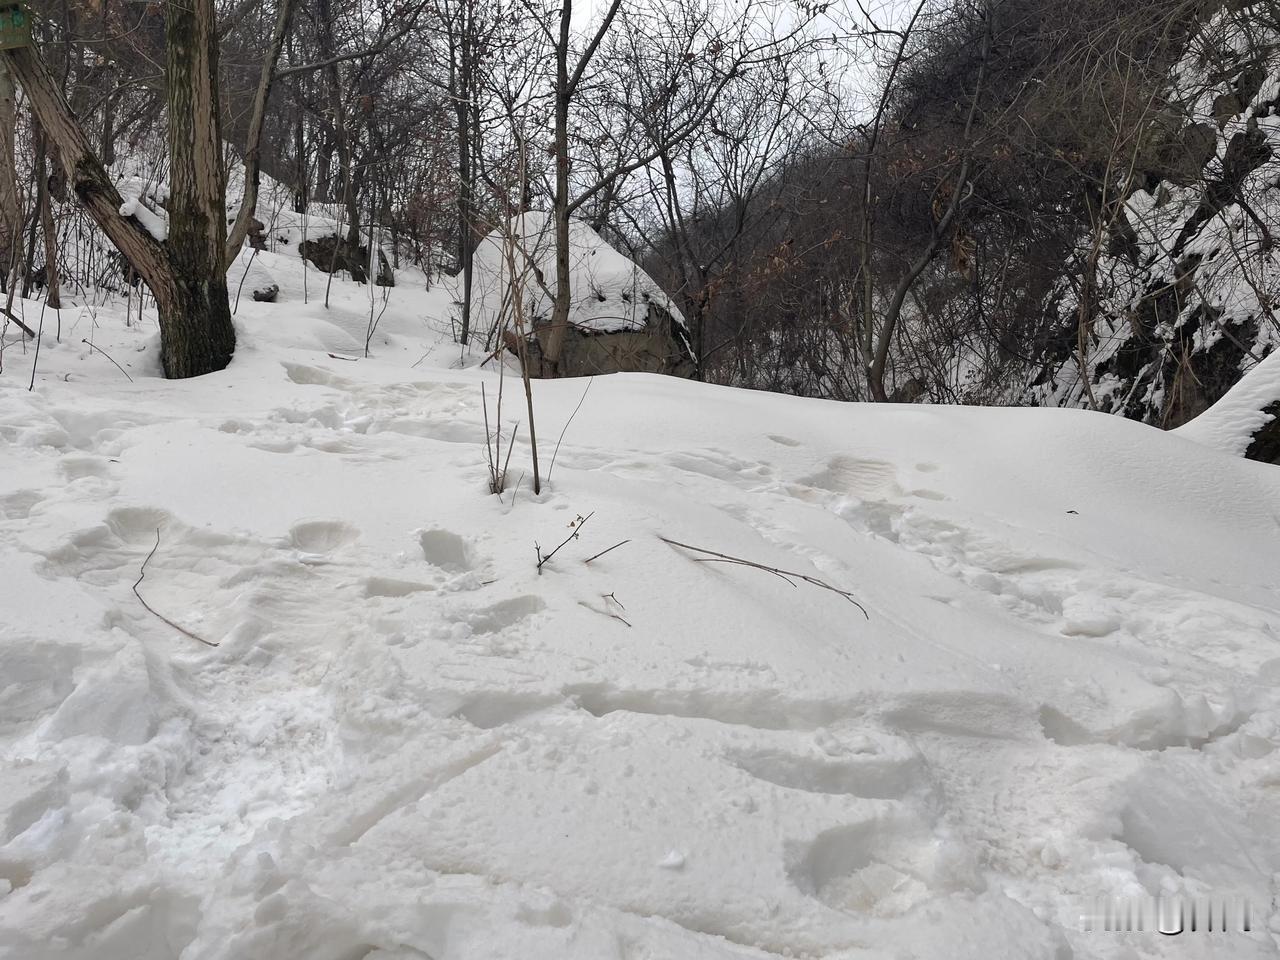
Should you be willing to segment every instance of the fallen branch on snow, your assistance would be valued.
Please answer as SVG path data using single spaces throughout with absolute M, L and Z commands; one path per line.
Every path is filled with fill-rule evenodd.
M 0 307 L 0 313 L 14 323 L 29 337 L 34 339 L 37 334 L 9 309 Z
M 87 339 L 82 339 L 82 343 L 90 347 L 90 349 L 101 354 L 109 360 L 120 372 L 124 374 L 129 381 L 133 383 L 133 379 L 125 369 L 103 350 L 92 343 Z
M 632 542 L 628 539 L 615 544 L 612 546 L 584 560 L 584 564 L 588 564 L 594 560 L 630 542 Z
M 145 568 L 158 549 L 160 542 L 160 528 L 157 528 L 156 543 L 142 563 L 139 576 L 133 585 L 132 590 L 144 608 L 172 628 L 189 638 L 211 647 L 218 647 L 219 643 L 207 640 L 184 628 L 151 607 L 138 591 L 138 587 L 142 582 L 145 576 Z
M 802 581 L 837 594 L 856 606 L 869 621 L 869 615 L 864 607 L 855 599 L 851 593 L 806 574 L 787 571 L 774 567 L 675 541 L 661 536 L 662 541 L 670 545 L 705 555 L 705 557 L 695 558 L 695 562 L 722 562 L 737 565 L 741 565 L 765 571 L 779 577 L 794 587 L 796 585 L 791 578 Z

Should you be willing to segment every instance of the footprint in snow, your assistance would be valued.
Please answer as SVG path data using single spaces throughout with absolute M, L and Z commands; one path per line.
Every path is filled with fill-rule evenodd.
M 443 529 L 429 529 L 419 532 L 419 543 L 425 560 L 431 565 L 450 572 L 459 573 L 468 572 L 474 568 L 474 561 L 470 547 L 461 536 Z
M 813 793 L 841 795 L 873 799 L 900 799 L 919 783 L 923 770 L 923 763 L 918 753 L 900 738 L 881 738 L 874 741 L 867 739 L 860 749 L 830 755 L 815 749 L 804 753 L 792 752 L 783 748 L 761 747 L 733 750 L 727 756 L 728 760 L 749 775 L 784 788 Z
M 316 520 L 297 523 L 290 529 L 287 542 L 290 547 L 297 551 L 304 562 L 311 558 L 322 559 L 357 540 L 361 532 L 355 527 L 342 521 L 332 520 Z

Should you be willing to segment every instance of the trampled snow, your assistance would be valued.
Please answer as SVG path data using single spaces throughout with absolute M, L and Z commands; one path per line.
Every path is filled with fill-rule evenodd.
M 655 376 L 621 375 L 584 380 L 533 383 L 544 490 L 533 494 L 527 423 L 519 426 L 506 494 L 488 495 L 482 384 L 507 440 L 525 413 L 518 381 L 444 340 L 449 294 L 402 276 L 364 359 L 369 289 L 335 280 L 330 310 L 298 259 L 265 251 L 256 260 L 282 288 L 275 305 L 239 300 L 237 356 L 227 372 L 180 383 L 158 379 L 154 320 L 126 327 L 121 306 L 77 307 L 45 312 L 38 368 L 33 345 L 7 344 L 0 393 L 0 956 L 17 960 L 367 960 L 537 958 L 1003 958 L 1276 957 L 1279 928 L 1267 915 L 1280 862 L 1280 472 L 1171 433 L 1087 411 L 850 405 L 732 390 Z M 1096 896 L 1252 896 L 1262 907 L 1251 934 L 1117 934 L 1080 929 Z M 776 574 L 665 541 L 759 563 Z M 33 327 L 41 305 L 18 302 Z

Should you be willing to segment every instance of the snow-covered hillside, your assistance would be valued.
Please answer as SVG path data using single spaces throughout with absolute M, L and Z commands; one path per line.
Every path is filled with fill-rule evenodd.
M 1270 904 L 1280 855 L 1280 471 L 1124 419 L 1079 411 L 846 405 L 719 388 L 670 378 L 622 374 L 585 381 L 534 381 L 545 490 L 531 492 L 527 425 L 520 426 L 508 493 L 488 496 L 482 384 L 493 423 L 500 376 L 443 339 L 449 297 L 405 278 L 391 291 L 367 360 L 368 289 L 335 280 L 332 309 L 302 301 L 301 261 L 268 252 L 258 258 L 282 289 L 276 305 L 239 301 L 237 358 L 226 372 L 180 383 L 157 379 L 155 326 L 125 327 L 120 307 L 63 309 L 61 345 L 47 311 L 38 365 L 32 345 L 6 347 L 0 397 L 0 957 L 15 960 L 477 960 L 812 957 L 977 960 L 1277 956 L 1280 926 L 1216 936 L 1083 933 L 1077 920 L 1098 895 L 1242 894 Z M 509 370 L 502 416 L 507 432 L 524 411 Z M 664 539 L 792 572 L 785 576 L 715 558 Z

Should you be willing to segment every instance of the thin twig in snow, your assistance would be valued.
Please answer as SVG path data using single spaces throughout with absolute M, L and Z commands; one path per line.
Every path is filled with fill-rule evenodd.
M 166 624 L 189 638 L 211 647 L 218 647 L 219 643 L 207 640 L 184 628 L 151 607 L 138 591 L 138 587 L 143 581 L 147 564 L 157 551 L 160 544 L 160 528 L 156 530 L 156 542 L 141 565 L 139 576 L 132 587 L 132 591 L 143 606 L 147 610 Z
M 570 541 L 578 538 L 582 526 L 594 515 L 594 511 L 586 516 L 577 518 L 573 524 L 573 532 L 558 545 L 549 553 L 543 556 L 539 545 L 535 542 L 535 549 L 538 558 L 537 565 L 537 569 L 540 575 L 543 565 L 548 561 L 564 546 Z
M 134 379 L 107 353 L 92 343 L 87 339 L 82 339 L 82 342 L 91 348 L 91 349 L 100 353 L 116 366 L 126 377 L 131 383 Z
M 547 476 L 547 481 L 550 482 L 559 449 L 564 436 L 584 401 L 594 380 L 594 376 L 589 379 L 589 381 L 578 403 L 563 427 L 556 444 L 548 471 Z
M 42 340 L 43 320 L 46 305 L 42 302 L 36 342 L 35 352 L 29 386 L 29 392 L 33 390 L 37 371 L 40 348 Z
M 584 560 L 584 564 L 588 564 L 593 561 L 619 547 L 631 542 L 629 538 L 616 544 Z
M 855 599 L 851 593 L 806 574 L 782 570 L 778 568 L 675 541 L 662 536 L 660 539 L 667 544 L 707 555 L 700 558 L 695 558 L 695 562 L 722 562 L 750 567 L 770 573 L 796 586 L 789 578 L 794 578 L 837 594 L 843 597 L 858 608 L 869 621 L 869 615 L 864 607 Z
M 240 279 L 237 289 L 235 300 L 232 312 L 233 316 L 237 313 L 239 301 L 245 280 L 258 251 L 256 247 L 254 247 Z

